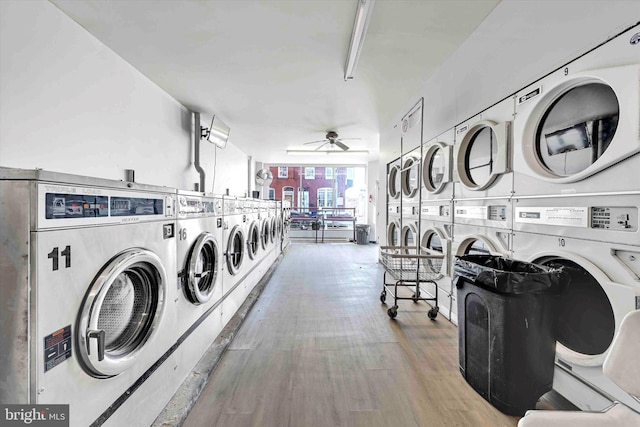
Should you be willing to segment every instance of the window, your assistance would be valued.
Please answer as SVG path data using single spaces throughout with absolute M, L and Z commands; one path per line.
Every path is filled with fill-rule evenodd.
M 284 186 L 282 190 L 282 197 L 283 201 L 289 201 L 291 206 L 295 206 L 294 199 L 293 201 L 294 195 L 294 188 L 290 186 Z
M 276 195 L 275 197 L 276 190 L 272 188 L 269 188 L 268 191 L 268 196 L 269 200 L 275 200 Z
M 325 179 L 333 179 L 334 175 L 333 172 L 333 168 L 329 167 L 326 167 L 325 170 Z
M 333 207 L 333 189 L 329 187 L 325 187 L 317 189 L 317 194 L 318 208 L 328 208 Z
M 303 188 L 299 190 L 299 195 L 298 204 L 299 208 L 305 208 L 305 209 L 309 208 L 309 193 L 308 188 Z
M 353 167 L 348 167 L 350 168 L 346 168 L 346 176 L 348 180 L 353 180 L 355 175 L 355 172 Z
M 278 167 L 278 178 L 288 178 L 288 167 Z
M 315 179 L 315 167 L 305 167 L 304 170 L 305 179 Z

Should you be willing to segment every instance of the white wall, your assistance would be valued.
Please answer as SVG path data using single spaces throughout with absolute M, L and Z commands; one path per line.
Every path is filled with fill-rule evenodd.
M 377 234 L 378 233 L 377 226 L 382 219 L 384 225 L 386 218 L 381 218 L 378 209 L 377 210 L 379 187 L 380 187 L 379 178 L 380 173 L 379 169 L 380 165 L 380 161 L 371 161 L 367 163 L 367 190 L 368 194 L 367 209 L 368 224 L 370 225 L 369 241 L 378 241 Z
M 120 180 L 125 178 L 125 169 L 135 169 L 137 182 L 192 190 L 199 177 L 193 166 L 192 118 L 189 111 L 49 2 L 36 0 L 28 1 L 2 0 L 0 4 L 0 166 L 32 169 L 33 168 Z M 247 156 L 230 143 L 225 150 L 217 150 L 215 192 L 223 192 L 228 187 L 231 194 L 244 195 L 247 191 Z M 203 144 L 201 162 L 207 171 L 207 190 L 211 190 L 213 179 L 214 149 L 213 145 Z M 203 124 L 208 122 L 203 114 Z

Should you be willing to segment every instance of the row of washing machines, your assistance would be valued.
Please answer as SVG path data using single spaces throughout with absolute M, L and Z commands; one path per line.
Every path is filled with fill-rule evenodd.
M 421 144 L 419 120 L 407 120 L 403 125 L 403 146 L 418 147 L 388 165 L 388 223 L 386 240 L 390 245 L 417 246 L 424 251 L 444 254 L 446 260 L 439 266 L 443 313 L 456 323 L 455 291 L 451 283 L 455 256 L 470 254 L 492 254 L 545 265 L 562 265 L 571 273 L 571 284 L 563 294 L 560 306 L 554 388 L 584 410 L 607 406 L 609 398 L 619 400 L 640 411 L 640 404 L 602 375 L 602 364 L 623 317 L 632 310 L 640 309 L 640 181 L 637 176 L 640 168 L 640 34 L 636 26 L 563 67 L 435 138 Z M 410 116 L 421 115 L 418 107 Z
M 289 208 L 280 202 L 212 195 L 118 181 L 112 181 L 41 171 L 0 168 L 1 309 L 0 314 L 3 347 L 0 363 L 0 402 L 20 404 L 70 404 L 70 426 L 107 425 L 150 425 L 288 243 Z

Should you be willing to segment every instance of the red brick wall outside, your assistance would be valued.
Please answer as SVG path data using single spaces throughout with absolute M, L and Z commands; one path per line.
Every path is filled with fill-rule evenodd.
M 293 195 L 292 206 L 295 207 L 299 206 L 298 193 L 300 185 L 305 189 L 307 189 L 309 194 L 309 209 L 314 210 L 318 207 L 317 198 L 317 190 L 320 188 L 334 188 L 334 179 L 325 179 L 326 167 L 315 167 L 315 179 L 305 179 L 304 176 L 305 167 L 287 167 L 288 171 L 287 178 L 278 178 L 278 166 L 271 166 L 270 169 L 273 175 L 273 181 L 270 186 L 275 192 L 275 198 L 279 200 L 284 199 L 283 192 L 284 187 L 293 187 Z M 344 207 L 345 199 L 345 190 L 351 186 L 347 179 L 345 167 L 334 168 L 334 176 L 337 182 L 337 194 L 333 194 L 334 204 L 337 203 L 338 198 L 342 198 L 342 204 L 335 207 Z M 300 174 L 302 174 L 302 180 L 300 180 Z

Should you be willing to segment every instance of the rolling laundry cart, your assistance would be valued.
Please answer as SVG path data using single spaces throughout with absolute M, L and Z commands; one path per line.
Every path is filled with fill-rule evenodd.
M 429 319 L 434 320 L 438 313 L 438 287 L 435 281 L 441 277 L 440 268 L 444 256 L 440 254 L 419 253 L 416 247 L 381 246 L 379 259 L 385 270 L 383 278 L 383 288 L 380 297 L 381 302 L 385 304 L 388 291 L 393 297 L 393 306 L 388 309 L 387 314 L 393 319 L 398 315 L 398 300 L 427 301 L 433 301 L 432 307 L 428 312 Z M 414 294 L 410 297 L 402 297 L 398 295 L 398 287 L 414 288 Z M 434 296 L 422 289 L 421 284 L 430 282 L 434 288 Z M 387 282 L 387 275 L 392 278 L 393 282 Z M 423 293 L 429 297 L 422 297 Z

